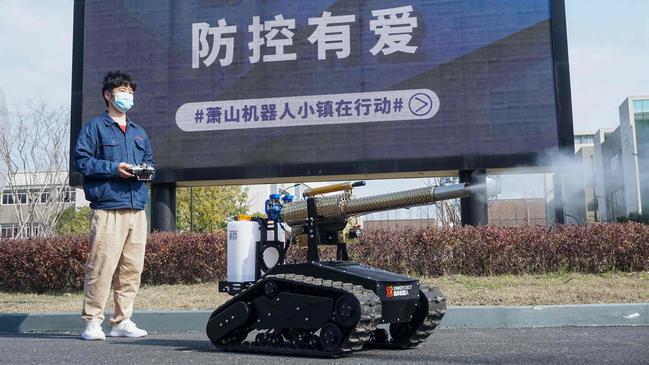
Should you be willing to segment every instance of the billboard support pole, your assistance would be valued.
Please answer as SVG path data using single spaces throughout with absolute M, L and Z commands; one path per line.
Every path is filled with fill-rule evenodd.
M 462 225 L 473 225 L 475 226 L 488 224 L 488 212 L 486 184 L 486 169 L 476 169 L 472 170 L 459 170 L 459 181 L 469 183 L 474 186 L 478 187 L 478 191 L 468 197 L 460 199 L 461 217 L 461 221 Z
M 554 224 L 566 224 L 566 218 L 564 196 L 564 184 L 563 173 L 559 172 L 555 172 L 553 178 L 554 190 L 554 203 L 555 217 Z M 579 224 L 578 220 L 576 223 Z
M 69 186 L 81 186 L 83 182 L 81 174 L 75 170 L 73 155 L 75 146 L 82 124 L 83 81 L 83 66 L 84 44 L 85 8 L 85 0 L 74 0 L 73 33 L 72 75 L 71 94 L 70 125 L 70 141 L 69 176 Z
M 162 184 L 151 184 L 151 231 L 176 231 L 176 183 L 164 183 Z

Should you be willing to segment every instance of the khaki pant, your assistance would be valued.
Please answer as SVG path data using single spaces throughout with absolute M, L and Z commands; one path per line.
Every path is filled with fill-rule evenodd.
M 104 311 L 112 283 L 114 294 L 115 310 L 110 322 L 112 326 L 132 316 L 134 299 L 139 288 L 144 261 L 147 232 L 147 223 L 145 210 L 121 209 L 114 210 L 94 210 L 90 230 L 89 253 L 85 268 L 84 296 L 82 318 L 86 321 L 104 322 Z

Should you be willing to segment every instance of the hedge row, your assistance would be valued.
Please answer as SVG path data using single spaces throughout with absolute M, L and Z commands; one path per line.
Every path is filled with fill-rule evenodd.
M 358 261 L 388 270 L 413 275 L 435 276 L 449 274 L 481 275 L 535 273 L 566 271 L 597 273 L 609 271 L 649 271 L 649 225 L 629 223 L 625 224 L 596 224 L 585 226 L 527 227 L 508 228 L 491 226 L 475 227 L 408 229 L 367 231 L 361 244 L 350 246 L 350 256 Z M 78 290 L 83 287 L 84 262 L 87 255 L 87 237 L 78 235 L 38 239 L 0 241 L 0 290 L 8 291 L 27 290 L 41 292 L 45 291 Z M 226 251 L 225 234 L 220 232 L 212 234 L 190 234 L 156 233 L 149 236 L 142 282 L 147 284 L 195 283 L 222 279 L 226 271 Z M 305 250 L 292 247 L 287 261 L 301 261 L 305 255 Z M 332 257 L 333 250 L 323 250 L 323 258 Z
M 88 252 L 88 237 L 84 235 L 69 235 L 56 237 L 21 240 L 0 240 L 0 291 L 30 291 L 41 292 L 50 291 L 79 290 L 83 288 L 84 267 Z M 142 276 L 142 284 L 160 284 L 197 283 L 216 280 L 225 276 L 226 270 L 226 248 L 225 233 L 220 232 L 211 234 L 190 234 L 156 233 L 151 235 L 147 241 L 144 270 Z
M 365 233 L 365 244 L 352 247 L 351 255 L 373 265 L 387 270 L 423 276 L 435 276 L 447 274 L 483 275 L 537 273 L 564 271 L 599 273 L 610 271 L 649 271 L 649 225 L 630 223 L 626 224 L 594 224 L 586 226 L 567 225 L 551 227 L 526 226 L 511 228 L 491 226 L 478 228 L 468 227 L 450 229 L 438 228 L 416 230 L 406 229 L 395 231 L 380 230 Z

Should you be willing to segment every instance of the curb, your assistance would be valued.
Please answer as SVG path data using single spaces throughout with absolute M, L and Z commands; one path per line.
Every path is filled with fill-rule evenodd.
M 649 326 L 649 303 L 638 303 L 636 304 L 602 304 L 568 305 L 518 306 L 474 306 L 450 307 L 439 328 L 525 328 L 579 326 Z M 65 332 L 80 332 L 84 326 L 79 313 L 0 313 L 0 333 Z M 134 313 L 133 320 L 150 332 L 185 332 L 192 331 L 203 332 L 208 319 L 212 311 L 140 311 Z M 104 321 L 104 329 L 108 329 L 108 321 Z
M 441 328 L 526 328 L 549 327 L 584 326 L 649 326 L 649 303 L 634 303 L 632 304 L 601 304 L 567 305 L 517 306 L 473 306 L 451 307 L 442 321 Z

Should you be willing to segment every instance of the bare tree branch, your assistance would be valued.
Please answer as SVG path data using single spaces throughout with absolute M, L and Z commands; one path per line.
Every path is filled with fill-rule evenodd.
M 446 200 L 435 202 L 432 206 L 435 220 L 439 226 L 448 227 L 456 226 L 461 224 L 460 206 L 459 199 L 454 199 L 452 200 Z M 458 183 L 458 177 L 433 177 L 422 180 L 428 186 L 440 186 Z M 431 213 L 427 208 L 427 215 Z M 427 218 L 431 218 L 429 215 Z
M 0 134 L 0 175 L 6 183 L 4 190 L 9 196 L 17 222 L 17 231 L 14 238 L 24 238 L 32 236 L 51 236 L 67 201 L 70 201 L 67 170 L 69 158 L 69 116 L 62 108 L 54 108 L 42 101 L 18 108 Z

